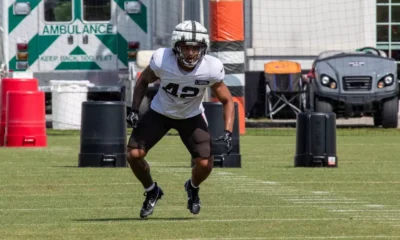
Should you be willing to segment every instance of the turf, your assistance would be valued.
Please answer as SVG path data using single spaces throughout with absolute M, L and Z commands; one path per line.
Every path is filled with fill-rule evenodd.
M 153 215 L 146 220 L 139 219 L 139 212 L 143 199 L 143 189 L 128 168 L 78 168 L 79 133 L 50 131 L 48 137 L 49 147 L 40 149 L 0 148 L 0 239 L 209 239 L 400 239 L 400 142 L 400 131 L 348 130 L 339 130 L 337 139 L 339 163 L 339 168 L 293 168 L 293 159 L 295 152 L 295 130 L 263 131 L 259 129 L 250 131 L 248 135 L 241 137 L 242 168 L 215 168 L 210 177 L 201 187 L 200 194 L 203 210 L 195 217 L 186 208 L 186 197 L 183 185 L 190 175 L 190 158 L 178 136 L 166 136 L 149 154 L 148 158 L 153 176 L 166 193 L 158 204 Z

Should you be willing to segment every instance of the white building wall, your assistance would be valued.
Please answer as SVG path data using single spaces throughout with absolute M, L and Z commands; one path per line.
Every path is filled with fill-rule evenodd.
M 262 71 L 266 62 L 274 60 L 291 60 L 299 62 L 303 69 L 309 69 L 314 58 L 321 52 L 327 50 L 353 50 L 365 46 L 375 46 L 376 32 L 375 18 L 376 20 L 375 0 L 253 0 L 251 6 L 251 46 L 247 50 L 247 71 Z

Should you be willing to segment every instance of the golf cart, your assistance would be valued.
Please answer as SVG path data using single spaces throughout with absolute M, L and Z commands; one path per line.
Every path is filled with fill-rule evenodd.
M 353 52 L 333 51 L 328 51 L 322 52 L 314 62 L 312 70 L 313 75 L 309 95 L 310 106 L 317 112 L 335 112 L 338 118 L 348 118 L 370 116 L 374 117 L 374 125 L 378 126 L 382 125 L 383 128 L 396 128 L 398 124 L 398 95 L 397 68 L 396 61 L 387 57 L 386 53 L 375 48 L 369 47 L 365 47 Z

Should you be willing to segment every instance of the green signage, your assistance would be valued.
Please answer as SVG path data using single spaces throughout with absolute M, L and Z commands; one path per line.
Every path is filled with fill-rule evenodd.
M 109 24 L 92 24 L 88 25 L 84 25 L 82 26 L 76 25 L 47 25 L 45 26 L 41 35 L 53 35 L 74 34 L 113 34 L 113 25 Z

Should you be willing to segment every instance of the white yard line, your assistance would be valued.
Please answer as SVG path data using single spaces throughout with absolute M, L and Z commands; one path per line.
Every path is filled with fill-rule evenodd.
M 357 201 L 357 199 L 353 199 L 339 198 L 296 198 L 292 199 L 287 199 L 285 200 L 296 201 Z
M 384 206 L 385 205 L 375 204 L 369 204 L 364 206 L 367 206 L 365 207 L 374 208 L 383 208 Z
M 47 186 L 56 186 L 54 187 L 63 186 L 91 186 L 96 185 L 94 186 L 102 185 L 100 186 L 115 185 L 140 185 L 140 183 L 134 182 L 128 182 L 126 183 L 69 183 L 71 184 L 63 183 L 44 184 L 1 184 L 0 187 L 25 187 L 42 186 L 46 187 Z
M 128 190 L 125 192 L 111 192 L 89 193 L 83 190 L 82 192 L 70 193 L 40 193 L 42 194 L 36 193 L 28 193 L 22 192 L 19 194 L 14 192 L 13 194 L 0 194 L 0 198 L 13 197 L 50 197 L 81 196 L 98 196 L 121 195 L 131 195 L 136 193 L 136 190 Z M 266 193 L 265 190 L 260 190 L 258 191 L 250 189 L 251 190 L 247 190 L 237 191 L 237 193 L 250 192 L 256 193 L 260 193 L 264 196 L 291 196 L 295 197 L 302 196 L 306 196 L 306 197 L 310 196 L 309 194 L 285 193 Z M 201 194 L 220 194 L 222 191 L 212 191 L 202 190 Z M 168 191 L 168 194 L 179 194 L 184 191 Z M 323 199 L 319 199 L 320 201 L 325 200 Z
M 319 181 L 315 180 L 317 181 L 298 181 L 294 182 L 290 181 L 280 182 L 280 184 L 400 184 L 400 181 Z
M 331 212 L 379 212 L 377 213 L 382 212 L 400 212 L 400 210 L 398 209 L 394 209 L 390 210 L 386 209 L 372 210 L 368 209 L 362 210 L 349 209 L 351 210 L 328 210 Z
M 339 201 L 329 201 L 331 202 L 325 201 L 311 201 L 313 202 L 309 201 L 296 201 L 292 203 L 301 204 L 364 204 L 369 202 L 355 202 Z
M 372 203 L 353 198 L 348 198 L 345 196 L 339 196 L 338 192 L 326 191 L 312 191 L 308 193 L 301 189 L 298 189 L 292 186 L 287 186 L 287 184 L 302 184 L 306 183 L 311 184 L 347 184 L 351 183 L 364 184 L 388 184 L 388 182 L 380 181 L 335 181 L 323 182 L 319 181 L 287 182 L 269 182 L 241 176 L 240 179 L 233 175 L 231 176 L 218 176 L 220 181 L 224 181 L 229 182 L 228 188 L 232 189 L 236 192 L 250 192 L 266 196 L 274 194 L 274 196 L 282 196 L 283 199 L 295 205 L 302 207 L 315 207 L 328 212 L 337 214 L 344 213 L 351 214 L 347 217 L 353 217 L 358 220 L 362 219 L 380 223 L 385 220 L 399 221 L 398 220 L 397 216 L 386 216 L 383 212 L 384 216 L 379 216 L 363 218 L 363 215 L 357 216 L 357 213 L 366 213 L 368 212 L 379 213 L 380 209 L 371 210 L 371 208 L 383 208 L 384 205 Z M 353 207 L 349 211 L 341 210 L 345 206 L 349 206 Z M 357 192 L 361 192 L 359 191 L 345 191 L 346 193 Z M 393 181 L 389 183 L 396 184 L 400 182 Z M 361 208 L 355 211 L 351 210 L 355 208 Z M 394 211 L 387 210 L 386 214 Z M 369 238 L 374 238 L 377 236 L 372 236 Z M 394 191 L 387 191 L 387 193 L 392 192 Z M 266 183 L 273 183 L 271 184 L 264 184 Z M 399 209 L 394 212 L 400 211 Z
M 377 235 L 373 236 L 309 236 L 287 237 L 237 237 L 239 238 L 234 237 L 230 238 L 225 237 L 211 238 L 198 238 L 176 239 L 163 239 L 166 240 L 268 240 L 273 239 L 280 240 L 301 239 L 371 239 L 369 238 L 376 239 L 400 239 L 400 236 L 392 236 L 380 235 Z
M 55 207 L 47 208 L 14 208 L 0 209 L 0 212 L 16 212 L 45 211 L 61 211 L 84 210 L 107 210 L 130 209 L 135 209 L 135 206 L 131 206 L 123 207 L 77 207 L 59 208 Z M 268 208 L 300 208 L 300 206 L 288 205 L 273 205 L 251 206 L 231 206 L 227 205 L 219 206 L 208 206 L 208 205 L 204 208 L 225 209 L 230 209 L 237 208 L 235 209 L 248 208 L 253 208 L 257 209 Z M 181 206 L 161 206 L 157 207 L 157 211 L 175 211 L 173 210 L 181 211 L 185 209 L 185 204 Z M 317 208 L 317 206 L 309 206 L 313 207 Z
M 317 222 L 324 221 L 339 221 L 341 222 L 346 221 L 342 218 L 296 218 L 268 218 L 260 219 L 262 218 L 254 219 L 243 219 L 239 218 L 235 219 L 197 219 L 194 217 L 185 218 L 181 219 L 172 219 L 165 218 L 159 219 L 155 218 L 143 219 L 135 218 L 118 219 L 120 218 L 115 219 L 109 218 L 111 219 L 78 219 L 72 222 L 68 222 L 69 225 L 82 225 L 86 224 L 91 225 L 97 225 L 104 224 L 109 225 L 113 224 L 120 225 L 125 224 L 132 225 L 133 221 L 136 223 L 152 224 L 169 223 L 177 223 L 181 224 L 184 223 L 193 224 L 194 222 L 198 223 L 205 222 L 308 222 L 313 221 Z M 17 226 L 49 226 L 58 225 L 61 223 L 57 222 L 58 223 L 9 223 L 1 224 L 0 227 Z M 360 221 L 364 221 L 361 218 Z M 125 221 L 129 219 L 131 221 Z M 355 221 L 354 219 L 350 221 Z

